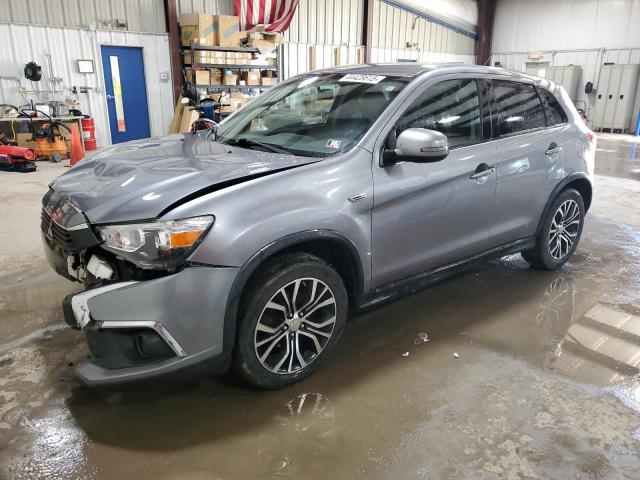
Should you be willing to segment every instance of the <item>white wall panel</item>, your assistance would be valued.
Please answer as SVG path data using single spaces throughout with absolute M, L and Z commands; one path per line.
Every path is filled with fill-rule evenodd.
M 399 59 L 413 59 L 423 62 L 435 63 L 440 62 L 458 62 L 473 63 L 475 59 L 475 39 L 438 23 L 380 0 L 373 0 L 372 56 L 372 62 L 395 62 Z
M 290 26 L 284 37 L 289 41 L 299 43 L 338 45 L 362 45 L 362 35 L 364 7 L 364 0 L 299 0 L 299 4 Z
M 233 15 L 233 0 L 176 0 L 178 15 L 190 13 L 201 13 L 227 15 Z
M 164 0 L 0 0 L 0 23 L 27 24 L 81 27 L 88 27 L 94 24 L 98 28 L 110 29 L 120 28 L 115 26 L 116 20 L 127 25 L 120 29 L 128 31 L 162 33 L 166 32 L 164 16 Z
M 476 0 L 397 0 L 399 4 L 403 4 L 411 8 L 432 16 L 436 17 L 466 29 L 473 29 L 477 26 L 478 20 L 478 9 Z
M 0 24 L 0 37 L 10 41 L 0 42 L 0 76 L 20 78 L 20 84 L 6 78 L 0 79 L 0 103 L 20 105 L 33 98 L 37 102 L 37 95 L 27 94 L 26 99 L 19 94 L 19 86 L 32 90 L 32 84 L 24 78 L 22 70 L 27 62 L 33 60 L 42 65 L 47 75 L 46 62 L 43 52 L 51 52 L 54 76 L 62 77 L 61 92 L 51 95 L 51 99 L 61 100 L 71 96 L 71 87 L 90 87 L 89 93 L 78 95 L 79 109 L 95 118 L 98 146 L 104 146 L 110 144 L 110 138 L 100 51 L 100 44 L 143 47 L 144 60 L 151 132 L 153 136 L 166 134 L 174 108 L 171 79 L 166 83 L 159 82 L 160 72 L 171 72 L 167 35 L 83 29 L 79 28 L 15 25 Z M 79 59 L 94 59 L 96 74 L 78 74 L 75 61 Z M 45 101 L 50 95 L 41 94 Z
M 560 1 L 528 0 L 498 0 L 493 32 L 492 46 L 493 52 L 526 52 L 542 50 L 571 50 L 595 48 L 627 48 L 640 47 L 640 0 L 564 0 Z

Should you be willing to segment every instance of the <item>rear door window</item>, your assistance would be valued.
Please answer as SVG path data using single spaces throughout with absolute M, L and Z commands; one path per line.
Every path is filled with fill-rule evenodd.
M 515 82 L 498 80 L 492 81 L 495 117 L 494 115 L 495 129 L 499 137 L 546 127 L 545 112 L 540 98 L 533 85 Z
M 408 108 L 396 124 L 396 133 L 400 134 L 403 130 L 410 128 L 421 128 L 439 131 L 447 136 L 450 147 L 474 144 L 482 141 L 482 122 L 478 92 L 476 81 L 472 79 L 462 79 L 460 80 L 447 80 L 428 87 Z
M 544 89 L 540 89 L 544 98 L 545 98 L 548 107 L 547 111 L 550 123 L 550 126 L 562 124 L 567 123 L 567 116 L 563 109 L 558 101 L 552 93 Z

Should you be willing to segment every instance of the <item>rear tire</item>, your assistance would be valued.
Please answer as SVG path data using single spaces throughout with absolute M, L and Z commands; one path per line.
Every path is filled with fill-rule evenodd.
M 556 270 L 566 263 L 575 251 L 579 242 L 583 228 L 585 215 L 584 202 L 581 195 L 577 190 L 570 188 L 560 192 L 552 204 L 545 218 L 541 229 L 536 239 L 535 247 L 522 253 L 523 258 L 535 268 L 550 270 Z
M 253 278 L 243 297 L 244 308 L 239 312 L 239 328 L 234 351 L 233 370 L 254 386 L 264 389 L 277 389 L 292 385 L 312 375 L 328 358 L 335 347 L 346 322 L 348 310 L 348 297 L 343 281 L 337 272 L 328 264 L 316 256 L 304 253 L 294 253 L 280 256 L 266 263 Z

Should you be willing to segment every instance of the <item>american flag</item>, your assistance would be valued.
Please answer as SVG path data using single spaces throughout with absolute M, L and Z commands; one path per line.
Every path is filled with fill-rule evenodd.
M 234 0 L 234 9 L 235 15 L 239 17 L 240 25 L 240 30 L 247 30 L 256 25 L 265 24 L 265 31 L 283 32 L 287 30 L 293 17 L 298 4 L 298 0 Z

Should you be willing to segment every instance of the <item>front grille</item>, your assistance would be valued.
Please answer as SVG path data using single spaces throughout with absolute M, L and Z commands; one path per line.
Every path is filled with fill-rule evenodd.
M 76 230 L 69 230 L 57 224 L 44 208 L 41 213 L 41 229 L 49 241 L 60 246 L 64 250 L 70 252 L 74 252 L 82 250 L 100 243 L 89 227 Z
M 73 240 L 70 232 L 56 224 L 43 208 L 41 215 L 41 228 L 47 237 L 59 244 L 66 250 L 73 250 Z

